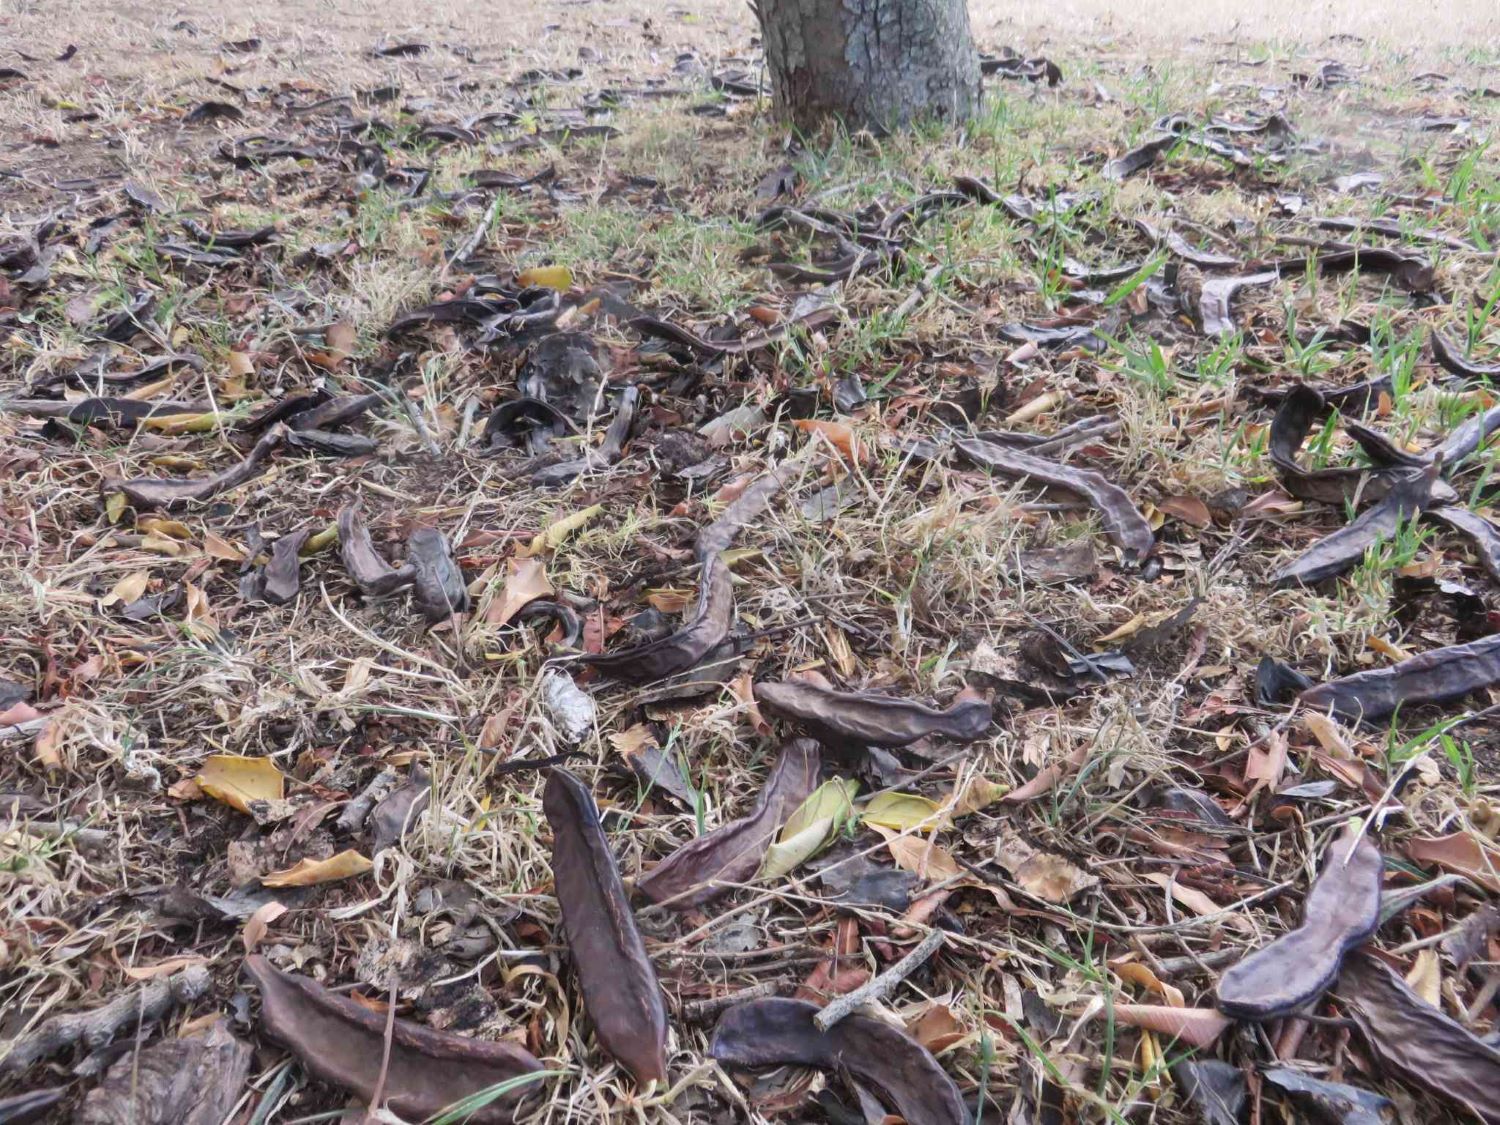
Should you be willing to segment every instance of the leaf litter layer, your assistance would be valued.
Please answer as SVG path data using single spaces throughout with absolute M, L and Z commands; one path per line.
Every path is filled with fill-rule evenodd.
M 1204 40 L 1169 71 L 1143 69 L 1146 45 L 1057 41 L 1046 57 L 988 47 L 989 109 L 966 131 L 795 145 L 765 119 L 748 24 L 627 11 L 625 35 L 586 34 L 590 8 L 563 7 L 560 34 L 507 51 L 477 22 L 393 31 L 363 13 L 319 44 L 186 17 L 159 31 L 155 72 L 38 25 L 0 99 L 19 174 L 1 181 L 1 621 L 0 1113 L 86 1120 L 297 1120 L 372 1101 L 405 1119 L 572 1120 L 1237 1120 L 1410 1106 L 1422 1120 L 1494 1119 L 1497 834 L 1492 477 L 1499 187 L 1488 141 L 1497 112 L 1483 65 L 1415 62 L 1349 39 L 1302 50 Z

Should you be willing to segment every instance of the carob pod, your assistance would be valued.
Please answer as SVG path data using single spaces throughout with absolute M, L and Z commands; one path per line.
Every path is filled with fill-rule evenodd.
M 413 589 L 412 602 L 429 622 L 437 622 L 469 609 L 470 600 L 466 586 L 450 545 L 441 532 L 434 528 L 421 527 L 413 530 L 408 540 L 407 562 L 402 570 L 412 573 Z
M 414 577 L 414 568 L 404 567 L 399 570 L 391 567 L 375 550 L 368 530 L 360 516 L 356 506 L 350 505 L 340 510 L 337 518 L 341 557 L 347 571 L 355 583 L 366 596 L 376 597 L 388 595 L 410 584 Z
M 694 667 L 727 636 L 731 622 L 734 600 L 730 569 L 717 551 L 700 552 L 701 567 L 698 600 L 693 619 L 686 627 L 658 640 L 610 653 L 584 655 L 580 661 L 614 677 L 634 683 L 648 683 Z
M 1007 476 L 1030 479 L 1050 487 L 1059 487 L 1084 497 L 1100 512 L 1105 533 L 1134 562 L 1143 562 L 1154 548 L 1154 535 L 1148 522 L 1121 488 L 1096 471 L 1079 469 L 1039 456 L 976 439 L 959 439 L 954 446 L 970 460 Z
M 1408 1081 L 1461 1106 L 1487 1125 L 1500 1125 L 1500 1048 L 1484 1041 L 1416 995 L 1394 971 L 1372 954 L 1359 951 L 1348 959 L 1338 980 L 1337 994 L 1379 1062 Z
M 990 726 L 993 714 L 991 704 L 980 699 L 962 699 L 943 711 L 905 699 L 862 693 L 845 693 L 804 682 L 760 682 L 754 685 L 754 699 L 774 713 L 802 724 L 826 740 L 882 747 L 902 747 L 927 736 L 940 736 L 962 743 L 982 738 Z
M 210 499 L 222 492 L 246 482 L 260 474 L 262 463 L 283 440 L 285 431 L 278 425 L 266 432 L 242 461 L 218 473 L 199 479 L 128 479 L 110 478 L 103 481 L 102 490 L 106 495 L 117 491 L 123 493 L 130 504 L 138 510 L 173 510 Z
M 388 1067 L 384 1065 L 387 1018 L 303 976 L 279 972 L 261 955 L 247 957 L 243 968 L 262 994 L 260 1024 L 267 1037 L 291 1050 L 312 1076 L 352 1091 L 368 1103 L 384 1075 L 384 1105 L 407 1120 L 423 1120 L 489 1087 L 542 1071 L 542 1064 L 526 1050 L 506 1041 L 477 1040 L 439 1031 L 398 1018 L 392 1023 Z M 473 1112 L 472 1122 L 510 1123 L 529 1086 L 524 1086 Z
M 1318 684 L 1303 691 L 1299 697 L 1304 706 L 1357 720 L 1381 720 L 1405 705 L 1447 702 L 1500 682 L 1500 633 L 1467 644 L 1447 646 L 1417 655 L 1389 667 L 1374 669 Z
M 844 1072 L 880 1093 L 910 1125 L 966 1125 L 970 1116 L 957 1086 L 927 1049 L 903 1031 L 877 1019 L 857 1014 L 847 1016 L 825 1032 L 818 1029 L 813 1018 L 820 1009 L 810 1002 L 770 997 L 740 1004 L 725 1011 L 713 1034 L 708 1053 L 718 1062 L 739 1068 L 799 1065 Z
M 1346 526 L 1328 535 L 1273 575 L 1271 580 L 1276 586 L 1308 585 L 1343 573 L 1360 563 L 1370 548 L 1394 537 L 1403 523 L 1408 522 L 1431 505 L 1432 492 L 1440 467 L 1437 461 L 1425 469 L 1399 476 L 1381 501 L 1367 509 Z
M 654 902 L 666 902 L 671 909 L 684 910 L 704 904 L 734 889 L 727 884 L 747 882 L 757 874 L 768 846 L 787 817 L 806 799 L 817 783 L 821 760 L 818 743 L 806 738 L 792 740 L 784 746 L 751 813 L 700 836 L 682 846 L 637 880 L 636 888 Z
M 1346 953 L 1372 936 L 1379 924 L 1383 860 L 1378 846 L 1366 836 L 1360 836 L 1351 853 L 1348 834 L 1328 847 L 1322 870 L 1306 896 L 1301 926 L 1237 962 L 1221 976 L 1216 999 L 1218 1010 L 1238 1019 L 1265 1020 L 1289 1014 L 1333 986 Z
M 1472 362 L 1464 357 L 1460 348 L 1449 340 L 1441 331 L 1433 330 L 1431 337 L 1431 345 L 1433 356 L 1437 363 L 1451 373 L 1466 379 L 1485 381 L 1500 378 L 1500 364 L 1481 364 Z
M 564 930 L 585 1007 L 593 1022 L 600 1046 L 632 1073 L 638 1083 L 666 1080 L 667 1017 L 661 989 L 626 898 L 625 891 L 590 792 L 576 776 L 558 767 L 549 771 L 542 806 L 552 833 L 552 862 L 555 888 Z

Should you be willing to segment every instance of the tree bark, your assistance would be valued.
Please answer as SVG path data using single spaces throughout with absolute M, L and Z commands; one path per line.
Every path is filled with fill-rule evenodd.
M 980 102 L 980 71 L 964 0 L 758 0 L 758 11 L 777 114 L 801 128 L 811 130 L 831 119 L 841 120 L 850 128 L 883 132 L 924 116 L 960 121 L 971 117 Z

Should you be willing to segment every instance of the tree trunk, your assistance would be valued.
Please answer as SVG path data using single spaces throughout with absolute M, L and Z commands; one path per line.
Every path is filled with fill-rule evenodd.
M 834 117 L 853 129 L 865 128 L 881 132 L 927 115 L 957 122 L 971 117 L 980 101 L 980 72 L 964 0 L 758 0 L 758 11 L 777 114 L 801 128 L 812 129 Z

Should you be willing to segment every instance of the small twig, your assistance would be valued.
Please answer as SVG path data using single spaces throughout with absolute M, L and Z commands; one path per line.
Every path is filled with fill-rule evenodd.
M 813 1019 L 819 1030 L 826 1031 L 864 1004 L 882 998 L 931 957 L 944 942 L 944 932 L 934 928 L 921 942 L 896 963 L 858 988 L 837 998 L 817 1013 Z
M 335 823 L 338 829 L 348 833 L 354 833 L 358 831 L 375 805 L 396 783 L 398 775 L 394 768 L 386 767 L 355 797 L 348 802 Z
M 906 317 L 916 306 L 920 300 L 931 292 L 933 285 L 945 267 L 941 263 L 931 267 L 917 284 L 914 289 L 893 312 L 893 319 L 899 321 Z
M 726 1009 L 749 1000 L 775 996 L 780 988 L 777 981 L 767 981 L 724 995 L 686 1003 L 682 1005 L 681 1012 L 682 1017 L 689 1022 L 704 1023 Z
M 389 1000 L 383 1037 L 382 1057 L 376 1083 L 368 1106 L 367 1121 L 375 1120 L 383 1098 L 388 1077 L 394 1034 L 395 1015 L 398 1001 L 398 975 L 392 971 Z
M 498 213 L 502 200 L 502 195 L 497 192 L 485 212 L 476 228 L 448 261 L 439 275 L 439 279 L 445 279 L 455 265 L 467 260 L 477 249 L 486 236 Z

